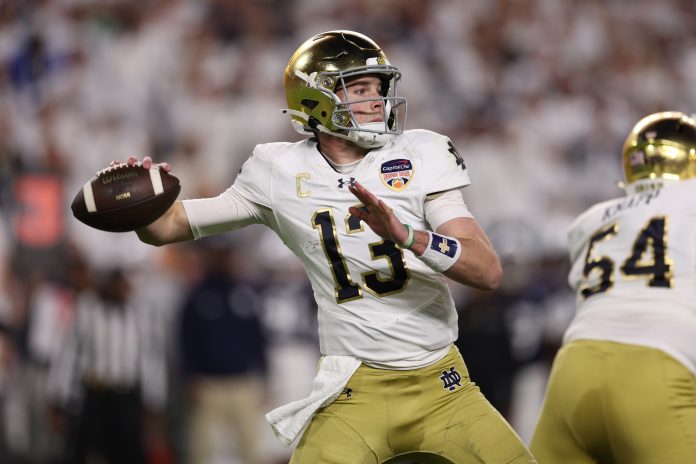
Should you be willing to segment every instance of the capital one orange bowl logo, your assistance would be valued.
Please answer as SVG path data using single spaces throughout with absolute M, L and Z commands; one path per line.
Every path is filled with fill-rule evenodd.
M 411 161 L 407 159 L 396 159 L 385 162 L 381 165 L 380 172 L 381 179 L 386 186 L 392 190 L 398 192 L 402 191 L 406 188 L 413 177 L 414 171 Z

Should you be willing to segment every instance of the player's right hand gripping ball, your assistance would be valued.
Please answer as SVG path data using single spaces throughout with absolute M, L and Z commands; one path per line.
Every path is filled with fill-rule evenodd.
M 150 169 L 145 169 L 140 162 L 132 166 L 121 164 L 101 170 L 80 189 L 71 205 L 73 215 L 84 224 L 97 229 L 112 232 L 122 232 L 131 231 L 145 226 L 155 221 L 175 202 L 181 188 L 178 178 L 155 166 Z

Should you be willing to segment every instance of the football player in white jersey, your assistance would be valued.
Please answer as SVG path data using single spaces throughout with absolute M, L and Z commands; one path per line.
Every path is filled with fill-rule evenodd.
M 289 59 L 283 82 L 293 126 L 308 139 L 295 143 L 258 144 L 231 187 L 216 198 L 177 201 L 158 221 L 137 232 L 143 242 L 160 245 L 234 230 L 254 222 L 269 226 L 303 262 L 318 304 L 321 362 L 310 396 L 270 412 L 267 417 L 279 438 L 288 445 L 301 435 L 291 463 L 333 463 L 358 464 L 392 462 L 471 463 L 535 463 L 522 441 L 470 380 L 464 363 L 453 343 L 457 336 L 456 310 L 444 277 L 488 291 L 497 288 L 503 271 L 493 247 L 465 205 L 460 190 L 470 183 L 465 163 L 448 138 L 427 130 L 403 130 L 407 101 L 396 93 L 400 73 L 371 38 L 351 31 L 331 31 L 309 38 Z M 144 159 L 147 168 L 153 160 Z
M 568 245 L 572 266 L 568 281 L 577 294 L 577 312 L 564 337 L 564 343 L 554 360 L 543 408 L 530 448 L 541 464 L 571 463 L 662 464 L 696 462 L 696 200 L 696 121 L 680 112 L 662 112 L 647 116 L 639 121 L 626 139 L 622 153 L 627 196 L 597 204 L 579 216 L 570 228 Z

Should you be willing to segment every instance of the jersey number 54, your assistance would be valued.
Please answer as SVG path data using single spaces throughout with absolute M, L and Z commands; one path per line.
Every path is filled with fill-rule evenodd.
M 633 244 L 630 254 L 619 268 L 625 278 L 636 277 L 642 277 L 647 278 L 647 285 L 651 287 L 663 287 L 670 288 L 672 284 L 672 262 L 667 255 L 665 238 L 667 218 L 663 216 L 651 218 L 638 234 Z M 618 233 L 618 224 L 611 224 L 602 228 L 593 234 L 590 239 L 583 270 L 584 283 L 580 288 L 581 295 L 585 298 L 608 291 L 614 283 L 613 277 L 615 266 L 614 260 L 607 256 L 593 257 L 594 246 L 599 242 L 610 239 Z M 586 282 L 592 272 L 599 272 L 599 283 L 591 286 Z

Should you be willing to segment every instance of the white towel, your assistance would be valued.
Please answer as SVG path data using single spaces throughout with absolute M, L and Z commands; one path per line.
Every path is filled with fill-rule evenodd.
M 321 357 L 318 372 L 313 382 L 312 390 L 308 397 L 286 404 L 275 409 L 266 414 L 266 419 L 270 424 L 274 432 L 284 446 L 288 448 L 301 433 L 310 421 L 317 410 L 332 403 L 340 394 L 350 378 L 362 362 L 353 356 L 334 356 L 330 355 Z

